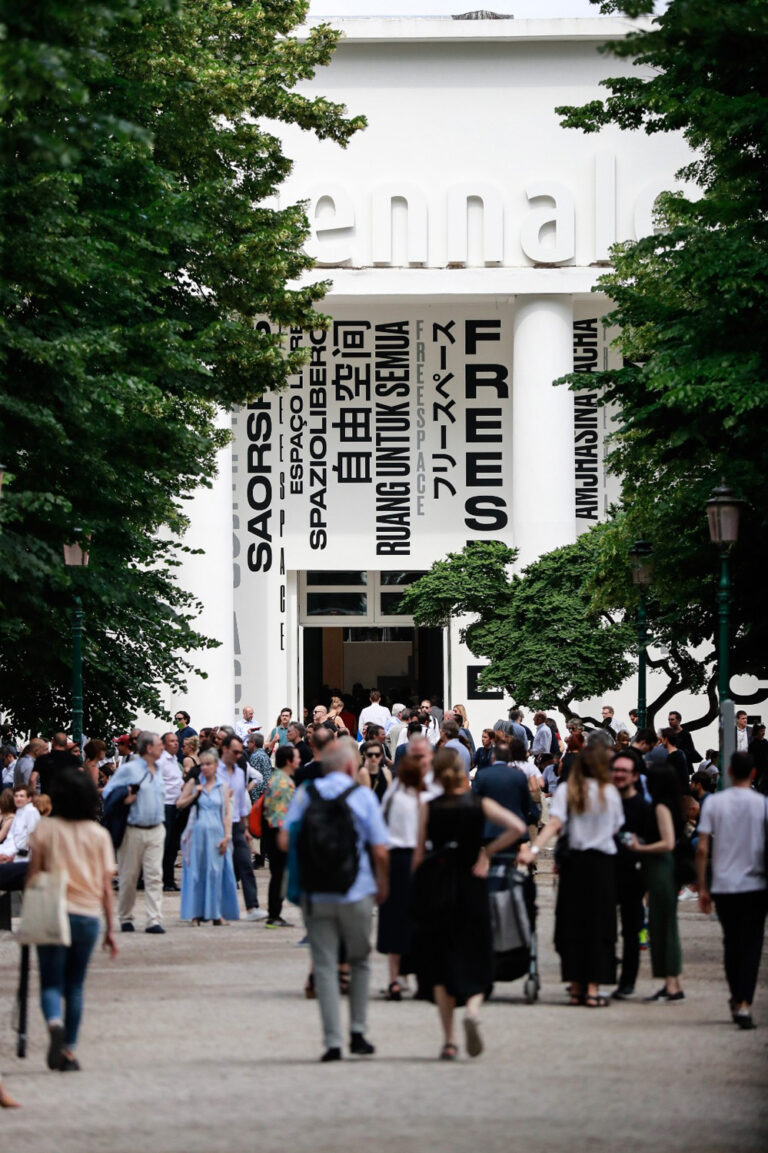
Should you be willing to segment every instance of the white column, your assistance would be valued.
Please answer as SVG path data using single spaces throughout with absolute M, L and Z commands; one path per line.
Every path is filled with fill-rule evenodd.
M 573 369 L 573 305 L 571 296 L 550 295 L 518 298 L 514 320 L 513 373 L 513 434 L 512 503 L 514 542 L 519 551 L 518 568 L 530 563 L 540 555 L 575 540 L 573 438 L 573 395 L 566 386 L 553 387 L 553 381 Z
M 234 707 L 233 565 L 232 488 L 232 452 L 230 444 L 219 452 L 217 460 L 218 472 L 211 488 L 199 488 L 190 506 L 190 523 L 182 541 L 187 547 L 204 549 L 204 555 L 184 556 L 178 579 L 182 587 L 203 603 L 203 610 L 193 624 L 198 631 L 221 642 L 219 648 L 190 653 L 188 659 L 208 674 L 206 679 L 196 676 L 188 677 L 188 691 L 183 694 L 173 692 L 171 710 L 183 708 L 190 714 L 192 726 L 197 729 L 207 725 L 233 723 Z M 231 420 L 229 413 L 222 412 L 217 415 L 216 427 L 230 430 Z

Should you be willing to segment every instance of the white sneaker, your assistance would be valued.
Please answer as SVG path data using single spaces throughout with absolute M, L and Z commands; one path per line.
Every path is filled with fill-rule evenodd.
M 694 891 L 688 888 L 684 888 L 680 893 L 677 900 L 684 901 L 698 901 L 698 894 Z
M 256 922 L 266 920 L 268 915 L 266 911 L 260 908 L 256 908 L 248 911 L 245 915 L 244 920 L 252 922 Z

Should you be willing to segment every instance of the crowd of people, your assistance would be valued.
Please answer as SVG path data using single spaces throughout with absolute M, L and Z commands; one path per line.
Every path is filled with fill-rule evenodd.
M 517 707 L 474 740 L 463 705 L 443 711 L 430 699 L 387 707 L 375 688 L 364 705 L 332 692 L 297 721 L 288 706 L 265 728 L 247 705 L 235 724 L 194 729 L 185 710 L 175 712 L 175 732 L 132 732 L 75 746 L 63 732 L 19 746 L 7 726 L 1 734 L 3 791 L 0 795 L 0 889 L 17 889 L 43 869 L 66 867 L 70 946 L 39 946 L 42 1009 L 50 1034 L 48 1066 L 65 1072 L 79 1069 L 76 1049 L 86 971 L 104 917 L 106 949 L 116 955 L 115 932 L 135 932 L 137 893 L 143 891 L 146 934 L 165 934 L 163 894 L 180 890 L 181 921 L 222 926 L 241 917 L 238 885 L 246 919 L 276 930 L 294 927 L 283 915 L 286 896 L 301 908 L 312 960 L 305 993 L 319 1002 L 326 1062 L 342 1058 L 341 995 L 349 992 L 349 1052 L 371 1055 L 367 1018 L 374 907 L 379 907 L 375 946 L 388 960 L 387 1000 L 400 1002 L 409 991 L 435 1001 L 443 1033 L 441 1060 L 458 1057 L 454 1010 L 462 1006 L 465 1049 L 473 1057 L 483 1051 L 479 1009 L 494 980 L 493 939 L 487 877 L 493 858 L 508 859 L 534 876 L 542 852 L 554 845 L 557 882 L 554 943 L 569 1004 L 598 1009 L 635 996 L 642 946 L 649 941 L 652 975 L 662 984 L 644 1000 L 668 1005 L 685 999 L 677 903 L 697 899 L 703 914 L 715 910 L 722 926 L 730 1011 L 737 1026 L 749 1030 L 766 914 L 765 850 L 768 825 L 768 743 L 763 725 L 750 730 L 744 713 L 737 715 L 736 751 L 728 768 L 730 788 L 719 789 L 716 752 L 701 756 L 675 710 L 660 732 L 620 722 L 607 704 L 599 724 L 568 718 L 565 735 L 544 711 L 533 712 L 530 727 Z M 263 864 L 270 870 L 266 911 L 260 906 L 256 873 Z M 117 916 L 113 926 L 113 884 L 117 889 Z

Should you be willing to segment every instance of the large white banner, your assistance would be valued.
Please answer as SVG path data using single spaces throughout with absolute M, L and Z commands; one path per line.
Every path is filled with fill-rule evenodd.
M 468 539 L 501 539 L 513 544 L 510 502 L 511 466 L 511 316 L 495 306 L 407 306 L 343 311 L 336 306 L 330 329 L 291 334 L 291 342 L 310 347 L 311 362 L 277 400 L 281 440 L 281 472 L 285 479 L 285 559 L 288 569 L 361 568 L 371 569 L 426 568 L 439 556 L 462 547 Z

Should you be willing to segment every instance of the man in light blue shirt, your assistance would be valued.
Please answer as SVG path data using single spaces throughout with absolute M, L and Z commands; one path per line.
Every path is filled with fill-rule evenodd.
M 354 881 L 346 892 L 313 892 L 302 900 L 314 969 L 314 982 L 320 1009 L 326 1051 L 322 1058 L 324 1062 L 341 1059 L 341 1030 L 338 961 L 340 943 L 344 942 L 350 969 L 350 1052 L 360 1055 L 371 1055 L 375 1048 L 365 1039 L 370 965 L 369 960 L 373 903 L 384 903 L 388 894 L 388 836 L 377 798 L 370 789 L 354 786 L 361 761 L 355 741 L 342 737 L 323 752 L 323 776 L 298 789 L 287 812 L 279 838 L 280 848 L 288 852 L 291 830 L 298 830 L 311 800 L 307 787 L 313 787 L 324 800 L 332 800 L 351 788 L 346 802 L 351 812 L 357 837 L 358 863 Z
M 471 758 L 469 750 L 466 747 L 459 739 L 459 728 L 455 721 L 449 718 L 445 718 L 440 726 L 440 730 L 445 739 L 444 747 L 454 750 L 459 756 L 468 779 L 470 777 L 471 767 Z
M 118 915 L 122 932 L 134 932 L 134 907 L 139 876 L 143 872 L 147 922 L 146 933 L 163 934 L 162 918 L 162 863 L 165 840 L 165 788 L 162 774 L 155 766 L 164 749 L 158 733 L 142 732 L 137 741 L 137 756 L 121 766 L 109 780 L 102 795 L 105 801 L 116 788 L 128 786 L 129 791 L 123 803 L 130 806 L 125 833 L 117 854 L 119 886 Z

